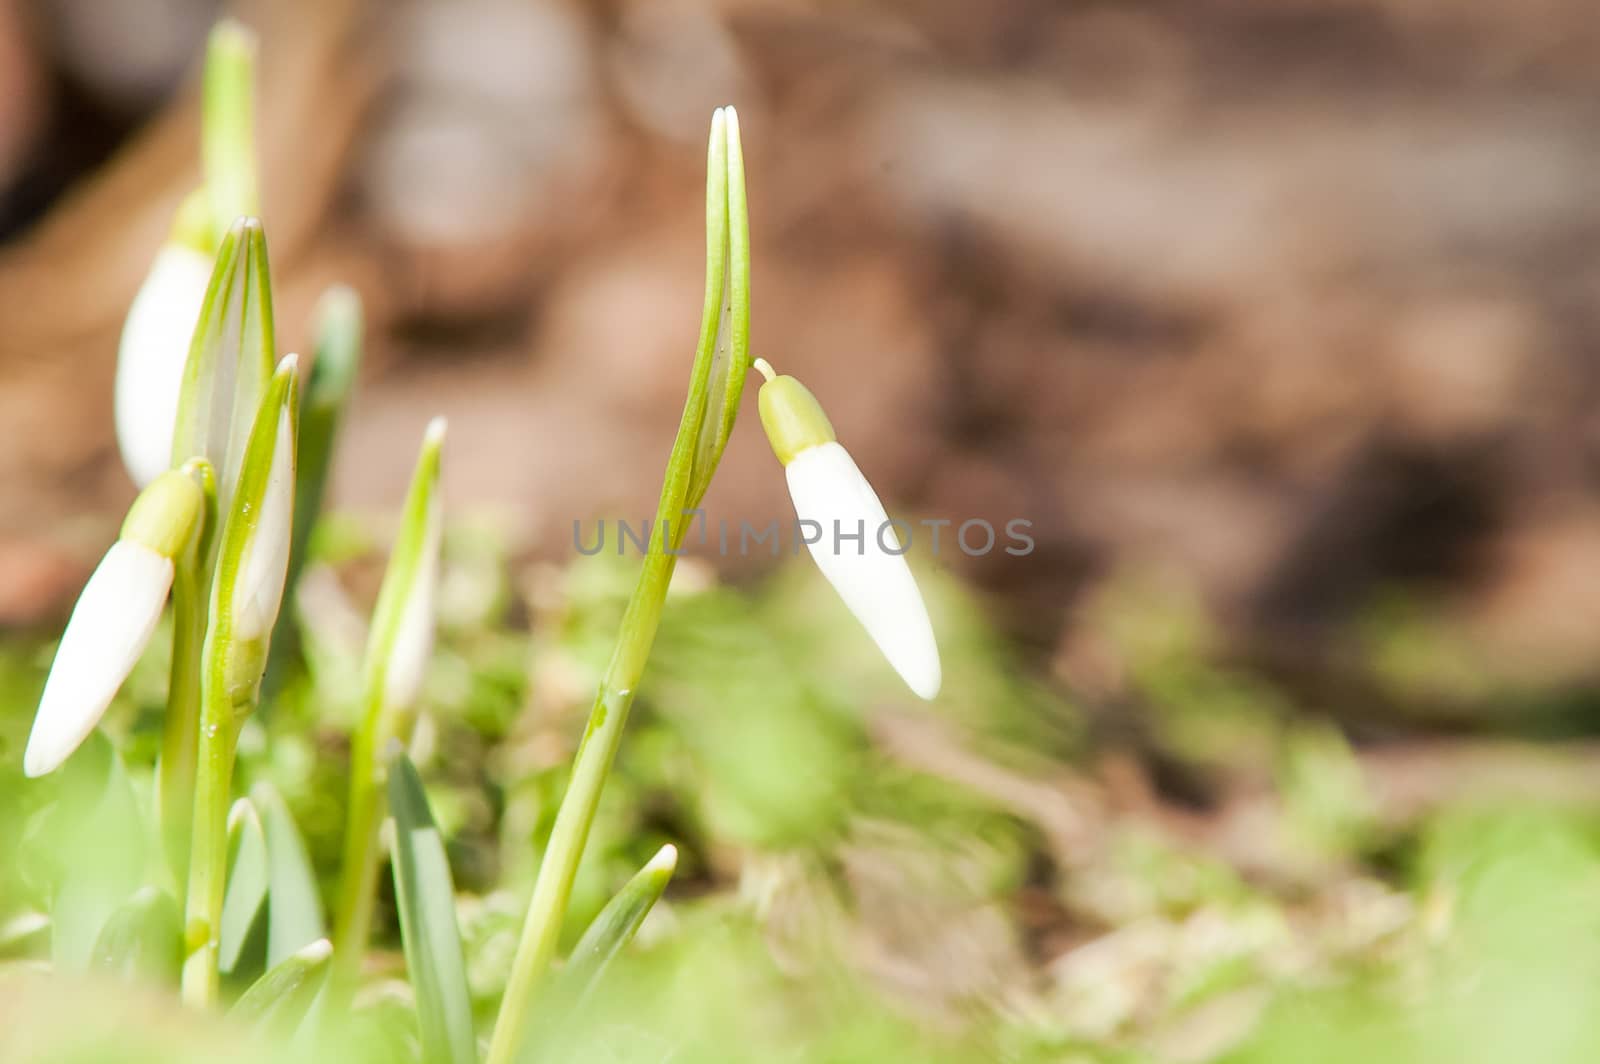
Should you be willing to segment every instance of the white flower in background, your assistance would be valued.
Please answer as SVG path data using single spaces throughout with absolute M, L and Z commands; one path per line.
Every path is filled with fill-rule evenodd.
M 189 198 L 180 209 L 167 243 L 159 250 L 150 271 L 129 308 L 119 346 L 115 390 L 115 422 L 119 449 L 132 479 L 142 487 L 172 467 L 174 431 L 185 364 L 213 268 L 205 201 L 199 193 Z
M 797 516 L 821 530 L 807 545 L 814 561 L 899 674 L 918 697 L 930 700 L 938 694 L 942 680 L 940 659 L 927 611 L 881 501 L 848 453 L 837 441 L 831 425 L 814 396 L 792 376 L 775 376 L 767 361 L 758 358 L 753 365 L 767 378 L 758 396 L 761 418 L 774 451 L 784 467 Z
M 143 491 L 131 508 L 120 535 L 90 577 L 66 626 L 45 686 L 24 757 L 24 771 L 29 778 L 45 774 L 60 766 L 93 730 L 145 648 L 157 624 L 174 576 L 174 557 L 185 548 L 204 510 L 204 494 L 188 468 L 162 474 Z

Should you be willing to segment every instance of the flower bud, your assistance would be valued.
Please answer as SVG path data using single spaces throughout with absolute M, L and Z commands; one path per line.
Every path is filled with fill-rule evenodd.
M 389 648 L 384 677 L 383 705 L 398 710 L 410 709 L 417 700 L 432 652 L 435 627 L 435 602 L 442 534 L 442 503 L 437 487 L 440 454 L 446 427 L 444 418 L 435 418 L 428 427 L 416 476 L 417 491 L 426 492 L 421 501 L 421 527 L 408 531 L 417 538 L 409 572 L 399 574 L 405 581 L 404 600 Z M 396 562 L 402 561 L 397 548 Z
M 173 470 L 158 477 L 134 502 L 124 523 L 122 536 L 108 551 L 84 587 L 64 632 L 46 683 L 24 757 L 24 773 L 33 778 L 57 769 L 93 730 L 145 648 L 157 624 L 174 577 L 174 557 L 184 550 L 200 522 L 205 504 L 203 491 L 187 471 Z
M 129 310 L 120 340 L 115 385 L 115 423 L 118 445 L 131 478 L 142 487 L 170 468 L 175 426 L 185 364 L 212 270 L 209 232 L 204 223 L 205 202 L 196 193 L 180 209 L 167 243 L 159 251 Z
M 939 654 L 925 606 L 902 552 L 891 550 L 883 538 L 894 533 L 881 501 L 844 447 L 838 443 L 831 424 L 813 394 L 792 377 L 775 375 L 765 360 L 757 359 L 754 366 L 768 379 L 759 392 L 760 414 L 770 442 L 784 469 L 798 518 L 817 524 L 819 536 L 807 546 L 815 562 L 894 668 L 919 697 L 932 700 L 943 682 Z
M 244 548 L 233 598 L 233 637 L 247 643 L 265 638 L 276 622 L 284 591 L 290 549 L 295 486 L 296 445 L 293 415 L 287 401 L 277 410 L 276 439 L 254 529 Z M 294 374 L 298 356 L 287 355 L 277 372 Z

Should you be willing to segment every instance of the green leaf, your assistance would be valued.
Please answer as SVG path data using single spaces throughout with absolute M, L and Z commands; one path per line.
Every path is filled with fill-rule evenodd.
M 52 962 L 57 972 L 81 971 L 89 965 L 95 944 L 108 920 L 142 886 L 146 857 L 146 829 L 136 797 L 119 755 L 104 733 L 96 729 L 52 779 L 57 798 L 30 832 L 23 866 L 43 870 L 53 886 L 50 914 Z
M 169 894 L 154 887 L 144 887 L 112 915 L 97 939 L 93 951 L 91 963 L 95 969 L 130 979 L 175 983 L 181 963 L 182 943 L 182 920 L 176 900 Z
M 219 513 L 228 513 L 254 417 L 273 371 L 275 343 L 270 277 L 264 232 L 258 219 L 244 218 L 233 223 L 222 240 L 185 364 L 174 436 L 173 465 L 177 466 L 196 456 L 209 460 L 216 470 Z
M 251 800 L 260 814 L 264 830 L 268 865 L 268 934 L 267 965 L 275 967 L 324 936 L 326 932 L 314 875 L 306 845 L 283 798 L 269 782 L 261 781 L 251 788 Z
M 259 211 L 257 166 L 255 151 L 255 72 L 257 43 L 255 34 L 241 23 L 230 19 L 218 23 L 210 34 L 203 77 L 201 151 L 206 190 L 216 231 L 226 231 L 239 217 L 256 215 Z
M 323 984 L 332 954 L 331 942 L 319 938 L 291 954 L 273 966 L 244 992 L 229 1011 L 230 1017 L 250 1025 L 267 1028 L 280 1037 L 287 1037 L 304 1019 Z
M 390 766 L 388 788 L 395 826 L 393 869 L 404 951 L 414 991 L 425 1061 L 452 1064 L 476 1064 L 476 1042 L 470 998 L 456 917 L 454 890 L 443 841 L 431 815 L 419 776 L 404 754 L 398 754 Z
M 241 959 L 248 953 L 247 946 L 259 941 L 270 879 L 268 849 L 263 825 L 256 809 L 249 798 L 240 798 L 233 805 L 228 817 L 228 875 L 219 932 L 219 971 L 230 974 L 240 967 Z
M 612 898 L 595 918 L 572 951 L 562 977 L 563 986 L 573 997 L 573 1006 L 580 1004 L 601 980 L 607 968 L 635 936 L 648 914 L 664 892 L 675 870 L 678 850 L 667 844 Z

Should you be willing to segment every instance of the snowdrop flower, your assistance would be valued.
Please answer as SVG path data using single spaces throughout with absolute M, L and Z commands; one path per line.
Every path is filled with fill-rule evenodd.
M 29 778 L 45 774 L 60 766 L 93 730 L 145 648 L 157 624 L 174 577 L 174 558 L 186 547 L 204 511 L 205 497 L 192 466 L 160 475 L 136 498 L 119 537 L 94 571 L 79 598 L 59 644 L 24 756 L 24 771 Z
M 814 537 L 805 537 L 811 556 L 892 665 L 917 696 L 931 701 L 941 687 L 941 666 L 929 616 L 882 503 L 849 454 L 837 441 L 832 427 L 816 398 L 793 376 L 776 376 L 764 358 L 753 363 L 766 379 L 759 393 L 759 412 L 775 454 L 783 465 L 798 519 L 815 524 Z
M 213 267 L 206 199 L 196 192 L 180 208 L 168 241 L 158 252 L 151 269 L 129 308 L 120 341 L 115 384 L 115 422 L 118 445 L 131 478 L 142 488 L 173 466 L 173 439 L 184 370 L 193 333 L 201 311 Z

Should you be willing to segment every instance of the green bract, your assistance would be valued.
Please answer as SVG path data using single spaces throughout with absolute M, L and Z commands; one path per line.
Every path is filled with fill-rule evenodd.
M 191 345 L 184 375 L 174 436 L 173 461 L 175 465 L 196 456 L 209 460 L 217 471 L 219 509 L 225 513 L 237 480 L 252 420 L 272 372 L 275 346 L 271 288 L 265 236 L 259 219 L 241 218 L 229 228 L 218 249 L 215 266 Z
M 683 508 L 694 509 L 702 500 L 731 435 L 749 366 L 749 238 L 743 162 L 736 114 L 730 106 L 715 113 L 708 157 L 706 294 L 696 361 L 684 417 L 685 427 L 692 425 L 695 444 Z M 675 528 L 675 540 L 680 543 L 684 532 Z

